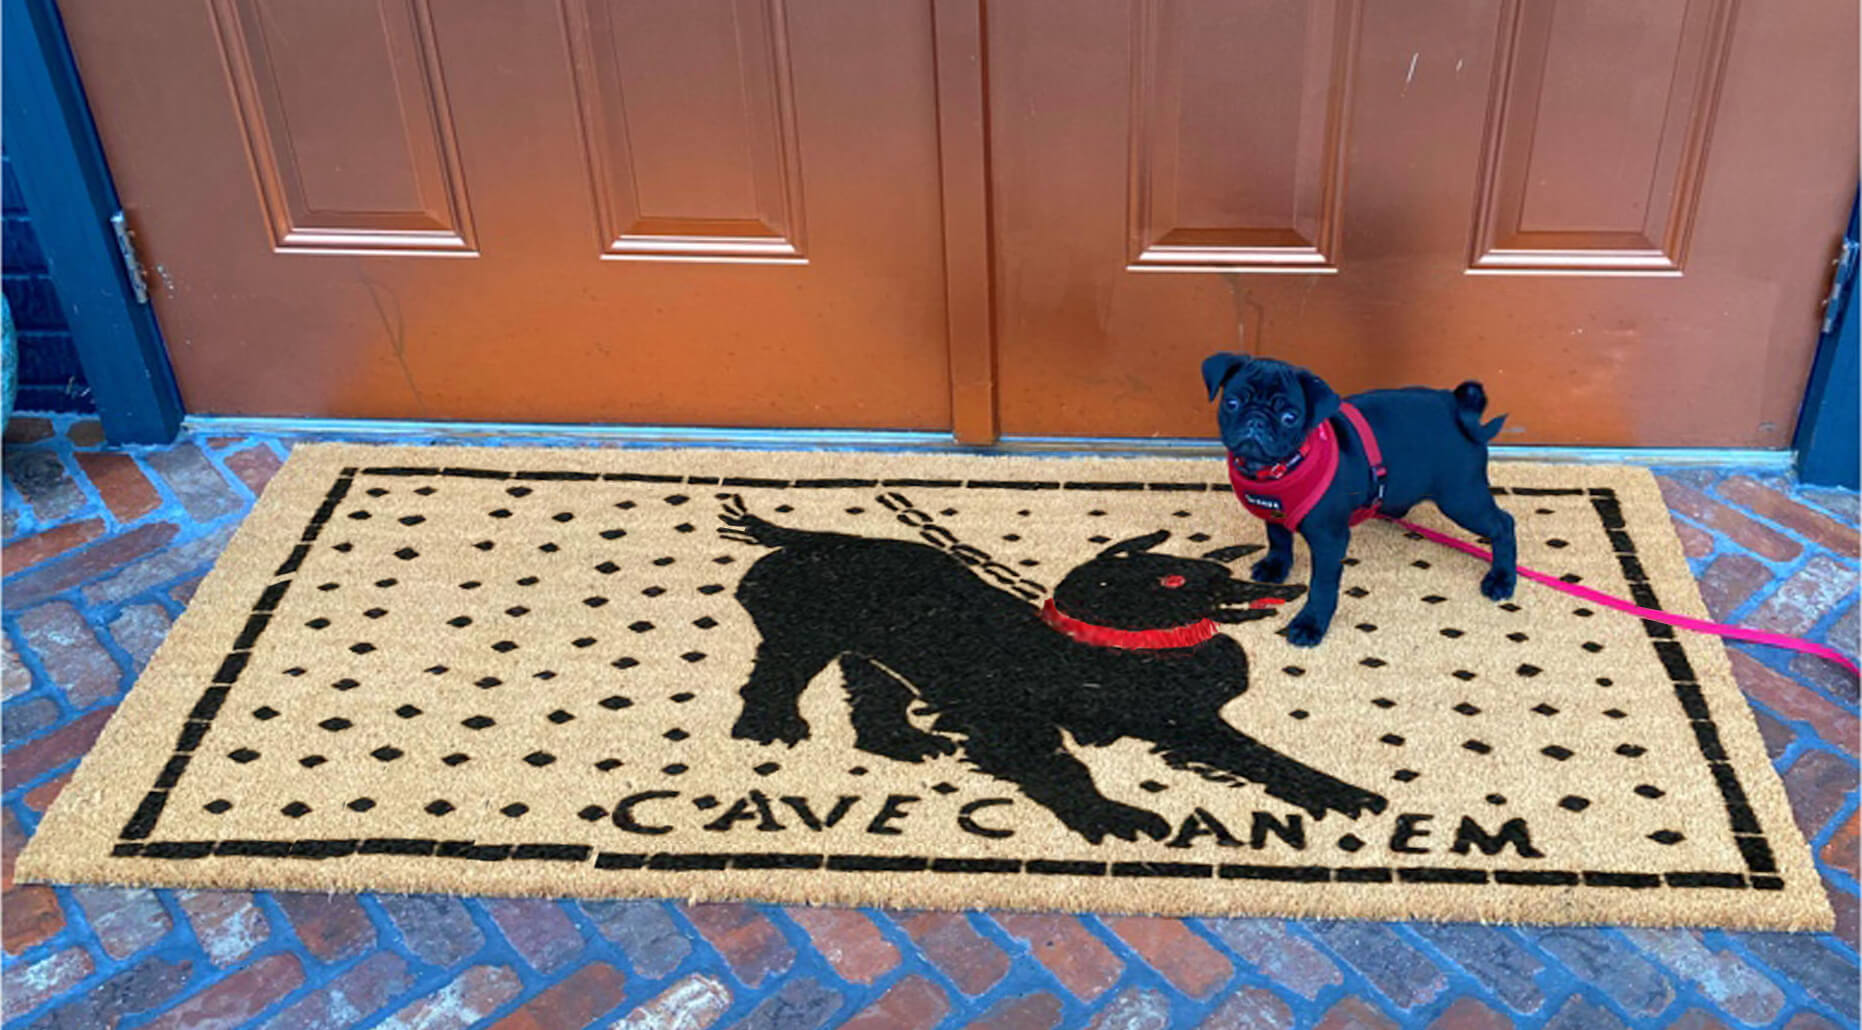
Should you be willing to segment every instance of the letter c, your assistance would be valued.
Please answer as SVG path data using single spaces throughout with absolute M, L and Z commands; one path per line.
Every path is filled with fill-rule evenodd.
M 981 837 L 999 839 L 1013 836 L 1013 830 L 996 828 L 981 825 L 972 818 L 972 814 L 980 809 L 992 806 L 1013 804 L 1012 798 L 986 798 L 970 802 L 962 807 L 957 818 L 958 825 L 962 830 Z
M 655 826 L 643 825 L 634 819 L 632 811 L 637 804 L 654 799 L 679 797 L 678 791 L 645 791 L 630 796 L 617 803 L 612 815 L 612 822 L 623 831 L 640 834 L 657 835 L 671 832 L 672 826 Z

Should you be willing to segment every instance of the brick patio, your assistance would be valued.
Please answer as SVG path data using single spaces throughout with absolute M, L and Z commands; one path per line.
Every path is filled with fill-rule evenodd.
M 888 1027 L 1321 1028 L 1681 1027 L 1857 1027 L 1858 694 L 1854 680 L 1815 659 L 1739 647 L 1733 659 L 1837 911 L 1838 932 L 1823 936 L 1706 931 L 924 913 L 737 905 L 15 886 L 12 861 L 289 447 L 283 438 L 210 436 L 128 454 L 103 450 L 95 421 L 17 417 L 6 436 L 4 518 L 4 811 L 0 813 L 4 1026 L 101 1028 L 576 1027 Z M 1736 469 L 1682 469 L 1661 476 L 1678 531 L 1716 617 L 1857 648 L 1858 498 Z

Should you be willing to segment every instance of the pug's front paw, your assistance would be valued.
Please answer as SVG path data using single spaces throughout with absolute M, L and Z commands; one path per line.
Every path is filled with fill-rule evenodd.
M 1314 647 L 1322 641 L 1327 631 L 1329 619 L 1322 619 L 1308 611 L 1303 611 L 1285 629 L 1285 638 L 1296 647 Z

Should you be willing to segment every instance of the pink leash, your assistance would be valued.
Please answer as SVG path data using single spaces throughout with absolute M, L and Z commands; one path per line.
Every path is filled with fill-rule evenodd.
M 1853 674 L 1859 673 L 1856 662 L 1837 650 L 1824 645 L 1776 633 L 1726 625 L 1641 607 L 1589 588 L 1570 583 L 1522 566 L 1517 566 L 1519 575 L 1589 602 L 1688 630 L 1794 650 L 1819 657 L 1839 665 Z M 1491 551 L 1402 519 L 1386 515 L 1378 516 L 1422 537 L 1489 562 L 1493 559 Z

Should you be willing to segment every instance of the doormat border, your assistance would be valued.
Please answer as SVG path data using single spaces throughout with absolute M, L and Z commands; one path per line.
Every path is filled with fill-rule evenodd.
M 936 478 L 919 477 L 790 479 L 554 469 L 505 469 L 462 466 L 353 465 L 342 467 L 293 549 L 250 610 L 244 628 L 186 718 L 173 752 L 119 835 L 111 857 L 182 860 L 213 856 L 323 860 L 369 855 L 496 861 L 590 862 L 603 871 L 821 870 L 850 873 L 917 873 L 1249 880 L 1301 883 L 1506 885 L 1511 886 L 1783 890 L 1786 885 L 1764 832 L 1720 740 L 1719 729 L 1673 627 L 1644 620 L 1644 628 L 1694 732 L 1699 751 L 1719 789 L 1731 831 L 1747 868 L 1739 871 L 1614 872 L 1605 870 L 1494 870 L 1422 866 L 1286 866 L 1251 864 L 794 853 L 597 851 L 592 845 L 552 843 L 480 844 L 472 840 L 408 838 L 189 841 L 152 839 L 171 791 L 179 782 L 321 532 L 357 480 L 363 477 L 446 477 L 512 481 L 632 482 L 728 489 L 818 489 L 929 488 L 1034 491 L 1223 492 L 1229 484 L 1182 481 Z M 1585 497 L 1599 518 L 1636 604 L 1660 608 L 1612 487 L 1493 487 L 1495 495 Z

